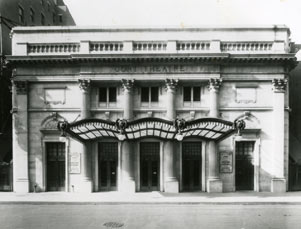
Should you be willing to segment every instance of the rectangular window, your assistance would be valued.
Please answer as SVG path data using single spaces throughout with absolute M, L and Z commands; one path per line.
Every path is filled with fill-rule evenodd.
M 141 90 L 141 102 L 148 102 L 146 103 L 153 102 L 158 102 L 159 98 L 159 87 L 142 87 Z
M 53 22 L 54 25 L 56 22 L 56 14 L 54 12 L 52 16 Z
M 103 87 L 99 88 L 99 102 L 107 102 L 107 88 Z
M 186 102 L 200 102 L 201 98 L 201 88 L 199 87 L 183 87 L 183 101 Z
M 183 98 L 184 102 L 190 102 L 191 100 L 191 87 L 183 87 Z
M 158 102 L 159 92 L 159 88 L 157 87 L 151 87 L 151 102 Z
M 59 23 L 63 23 L 63 15 L 61 14 L 58 15 L 59 19 Z
M 116 102 L 117 100 L 117 88 L 115 87 L 100 87 L 99 90 L 99 102 L 105 103 L 110 102 Z
M 45 25 L 45 18 L 44 14 L 41 13 L 41 25 Z
M 117 100 L 117 94 L 116 87 L 110 87 L 109 90 L 109 102 L 116 102 Z
M 19 5 L 18 10 L 19 22 L 22 24 L 24 24 L 25 20 L 24 22 L 24 9 L 20 6 Z
M 30 18 L 32 23 L 34 23 L 35 19 L 35 13 L 33 9 L 31 7 L 30 9 Z
M 198 102 L 196 101 L 200 101 L 200 94 L 201 92 L 200 87 L 193 87 L 193 101 Z
M 141 90 L 141 102 L 149 102 L 149 88 L 147 87 L 142 87 Z

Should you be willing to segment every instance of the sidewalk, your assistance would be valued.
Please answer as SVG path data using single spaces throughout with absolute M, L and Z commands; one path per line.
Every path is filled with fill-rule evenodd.
M 102 192 L 86 194 L 74 193 L 54 192 L 32 193 L 27 193 L 23 194 L 10 192 L 0 192 L 0 204 L 251 204 L 278 204 L 301 205 L 301 192 L 290 192 L 278 194 L 271 193 L 245 192 L 223 193 L 207 193 L 201 192 L 185 193 L 171 194 L 173 193 L 151 192 L 143 192 L 131 194 L 118 192 Z

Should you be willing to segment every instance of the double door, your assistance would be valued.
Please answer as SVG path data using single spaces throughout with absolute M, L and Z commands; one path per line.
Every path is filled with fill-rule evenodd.
M 202 162 L 201 158 L 202 144 L 201 142 L 183 142 L 182 145 L 182 179 L 183 191 L 194 191 L 201 190 L 201 173 L 202 165 L 201 167 Z
M 160 143 L 158 142 L 143 142 L 141 143 L 140 144 L 140 177 L 141 191 L 155 191 L 159 190 L 160 160 Z
M 102 143 L 99 143 L 98 162 L 99 160 L 99 190 L 102 191 L 113 191 L 117 190 L 117 177 L 118 155 L 118 143 L 116 142 L 106 142 Z
M 46 145 L 46 152 L 47 160 L 46 169 L 47 179 L 46 184 L 47 182 L 46 189 L 48 191 L 65 191 L 65 143 L 57 142 L 47 142 Z

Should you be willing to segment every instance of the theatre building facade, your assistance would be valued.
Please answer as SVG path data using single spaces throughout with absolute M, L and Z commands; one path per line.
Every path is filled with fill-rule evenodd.
M 257 27 L 173 28 L 92 28 L 70 27 L 17 27 L 12 30 L 12 55 L 6 59 L 13 70 L 12 80 L 13 108 L 13 188 L 15 192 L 42 192 L 51 191 L 84 192 L 120 191 L 132 193 L 141 191 L 186 192 L 198 191 L 209 192 L 231 192 L 245 190 L 276 192 L 286 192 L 288 184 L 288 73 L 295 63 L 294 54 L 290 53 L 289 29 L 284 26 Z

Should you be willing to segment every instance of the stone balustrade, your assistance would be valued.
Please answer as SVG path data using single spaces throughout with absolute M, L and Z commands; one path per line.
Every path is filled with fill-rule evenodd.
M 208 41 L 180 41 L 178 42 L 177 43 L 177 51 L 205 51 L 210 50 L 210 42 Z
M 45 43 L 47 44 L 28 44 L 27 48 L 28 52 L 28 54 L 63 54 L 78 53 L 80 49 L 80 45 L 77 43 L 55 43 L 49 44 Z
M 133 42 L 133 51 L 136 52 L 138 51 L 147 52 L 162 51 L 166 51 L 167 49 L 167 42 L 162 42 L 160 41 L 156 42 L 150 41 L 152 42 L 145 41 L 147 42 Z
M 273 42 L 222 42 L 221 45 L 221 51 L 224 52 L 256 52 L 258 51 L 262 52 L 267 52 L 272 50 Z
M 97 42 L 83 41 L 76 43 L 43 43 L 39 44 L 19 43 L 19 55 L 47 55 L 70 54 L 78 53 L 85 54 L 94 54 L 99 53 L 103 54 L 108 53 L 196 53 L 211 52 L 218 53 L 222 52 L 233 53 L 251 53 L 262 52 L 267 53 L 277 51 L 284 52 L 284 44 L 276 41 L 274 42 L 223 42 L 214 40 L 212 41 L 127 41 L 105 42 Z
M 119 52 L 123 51 L 123 43 L 121 42 L 91 42 L 89 46 L 90 52 L 92 53 L 96 53 L 113 52 Z

